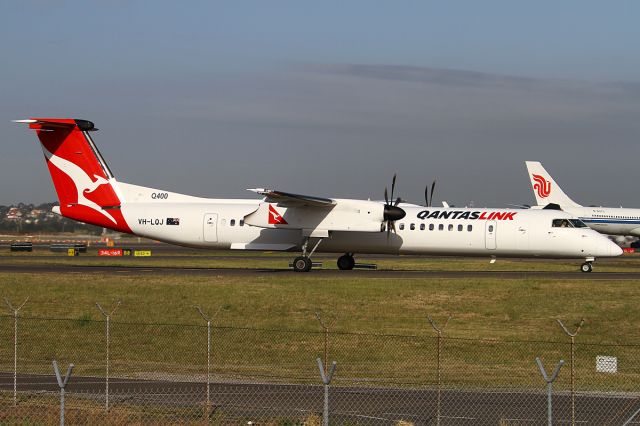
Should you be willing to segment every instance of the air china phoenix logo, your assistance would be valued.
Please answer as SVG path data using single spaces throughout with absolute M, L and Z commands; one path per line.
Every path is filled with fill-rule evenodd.
M 81 168 L 75 164 L 53 154 L 43 147 L 47 160 L 64 173 L 74 182 L 77 193 L 77 204 L 87 207 L 99 213 L 104 216 L 112 222 L 117 225 L 116 219 L 108 212 L 104 210 L 96 203 L 86 198 L 85 194 L 91 193 L 101 186 L 109 182 L 103 177 L 94 174 L 95 181 Z
M 269 208 L 268 224 L 276 225 L 279 224 L 288 224 L 288 222 L 276 211 L 274 207 L 270 203 Z
M 532 174 L 532 177 L 535 183 L 534 183 L 533 187 L 537 194 L 541 198 L 545 198 L 549 196 L 551 191 L 551 183 L 542 176 L 536 174 Z

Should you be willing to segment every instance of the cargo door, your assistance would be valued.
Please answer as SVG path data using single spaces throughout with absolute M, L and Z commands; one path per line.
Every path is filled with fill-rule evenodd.
M 205 242 L 218 242 L 217 233 L 217 223 L 218 215 L 213 213 L 209 213 L 204 215 L 203 231 L 203 238 Z
M 486 229 L 485 236 L 485 243 L 486 249 L 495 250 L 497 247 L 496 243 L 497 225 L 496 221 L 487 221 L 485 227 L 486 225 L 485 231 Z

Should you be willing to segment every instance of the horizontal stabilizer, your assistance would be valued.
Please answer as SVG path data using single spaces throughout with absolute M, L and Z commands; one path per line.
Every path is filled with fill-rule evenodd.
M 29 124 L 30 129 L 43 129 L 47 130 L 64 129 L 72 129 L 77 128 L 81 131 L 98 131 L 93 122 L 86 120 L 77 119 L 43 118 L 31 118 L 27 119 L 13 120 L 13 122 L 23 124 Z

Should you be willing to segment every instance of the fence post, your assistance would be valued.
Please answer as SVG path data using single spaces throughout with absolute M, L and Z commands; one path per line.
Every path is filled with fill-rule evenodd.
M 328 373 L 329 374 L 325 373 L 325 367 L 321 359 L 317 357 L 317 362 L 323 384 L 324 390 L 324 396 L 323 419 L 323 426 L 329 426 L 329 386 L 335 371 L 337 363 L 334 360 Z
M 575 331 L 576 332 L 571 333 L 565 326 L 560 319 L 556 319 L 558 323 L 564 332 L 570 337 L 571 341 L 570 368 L 570 376 L 571 398 L 571 426 L 575 426 L 575 390 L 574 379 L 575 375 L 574 370 L 575 352 L 574 348 L 575 346 L 575 339 L 585 321 L 586 320 L 582 319 L 581 320 Z
M 547 410 L 548 426 L 552 426 L 552 392 L 553 382 L 556 380 L 561 368 L 565 362 L 564 360 L 560 360 L 553 372 L 550 378 L 544 368 L 542 361 L 537 356 L 536 362 L 543 378 L 547 384 Z
M 54 360 L 52 362 L 57 381 L 60 388 L 60 425 L 64 426 L 65 422 L 64 416 L 65 414 L 65 389 L 68 382 L 71 376 L 72 371 L 74 367 L 74 364 L 70 364 L 66 375 L 64 379 L 61 377 L 57 362 Z
M 208 419 L 211 407 L 210 393 L 211 373 L 211 325 L 212 321 L 217 315 L 221 308 L 221 306 L 218 310 L 214 315 L 210 317 L 206 315 L 202 310 L 200 306 L 194 306 L 201 316 L 207 323 L 207 368 L 206 391 L 206 403 L 205 414 Z
M 114 313 L 121 303 L 121 301 L 118 301 L 113 309 L 108 313 L 104 310 L 100 304 L 96 302 L 97 307 L 101 313 L 106 319 L 106 364 L 105 387 L 105 412 L 109 412 L 109 379 L 110 357 L 110 318 Z
M 315 315 L 320 325 L 323 330 L 324 338 L 323 364 L 325 368 L 325 372 L 326 374 L 326 369 L 328 365 L 328 350 L 329 328 L 333 325 L 333 321 L 328 322 L 324 319 L 319 311 L 315 311 Z
M 13 389 L 13 402 L 15 407 L 17 404 L 17 357 L 18 335 L 18 313 L 23 306 L 25 305 L 29 298 L 27 297 L 20 306 L 16 308 L 9 302 L 7 298 L 3 298 L 5 302 L 14 316 L 14 366 Z
M 639 409 L 635 411 L 630 418 L 626 420 L 624 424 L 621 426 L 628 426 L 639 413 L 640 415 L 640 409 Z
M 440 426 L 441 412 L 441 341 L 443 332 L 451 318 L 451 315 L 449 315 L 444 325 L 440 329 L 432 319 L 430 315 L 426 317 L 437 334 L 437 399 L 436 422 L 437 426 Z

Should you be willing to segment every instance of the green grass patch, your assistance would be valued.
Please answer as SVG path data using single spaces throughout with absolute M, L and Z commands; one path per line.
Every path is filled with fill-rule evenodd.
M 206 367 L 206 324 L 193 306 L 197 305 L 213 317 L 212 355 L 215 379 L 264 381 L 317 382 L 315 358 L 324 354 L 324 338 L 314 312 L 320 312 L 331 325 L 328 343 L 329 358 L 339 361 L 340 383 L 402 385 L 431 385 L 435 382 L 436 354 L 435 333 L 426 320 L 428 314 L 441 324 L 452 314 L 444 334 L 443 379 L 451 386 L 540 386 L 534 359 L 539 355 L 550 366 L 562 358 L 569 360 L 569 341 L 555 321 L 559 317 L 572 329 L 582 317 L 587 320 L 578 338 L 577 385 L 585 389 L 634 390 L 640 374 L 640 311 L 636 309 L 640 288 L 631 280 L 611 281 L 471 278 L 459 279 L 386 278 L 341 276 L 283 273 L 240 276 L 187 276 L 156 274 L 132 276 L 115 271 L 107 274 L 0 274 L 0 297 L 6 297 L 15 305 L 30 297 L 20 314 L 19 365 L 23 372 L 50 372 L 51 359 L 77 364 L 76 374 L 101 374 L 104 369 L 105 343 L 105 321 L 95 305 L 98 301 L 108 312 L 119 299 L 123 303 L 112 316 L 111 343 L 111 372 L 116 376 L 189 380 L 202 380 Z M 13 317 L 4 316 L 0 318 L 0 369 L 10 372 L 13 358 Z M 595 355 L 618 355 L 620 373 L 613 376 L 595 372 Z M 559 390 L 567 387 L 568 372 L 558 384 Z M 526 262 L 534 270 L 544 263 Z

